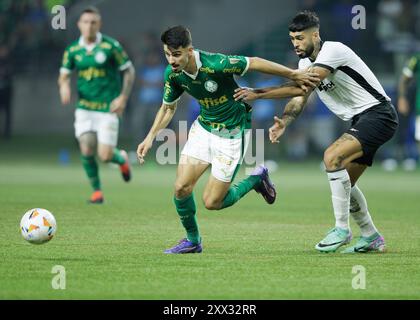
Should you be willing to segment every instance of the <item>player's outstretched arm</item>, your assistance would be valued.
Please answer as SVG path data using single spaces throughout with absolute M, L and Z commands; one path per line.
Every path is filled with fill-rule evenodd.
M 177 107 L 177 103 L 172 104 L 170 105 L 163 103 L 160 108 L 156 116 L 153 124 L 148 134 L 144 140 L 138 146 L 137 150 L 137 154 L 140 164 L 144 164 L 144 158 L 152 146 L 154 140 L 156 136 L 160 130 L 166 128 L 172 119 L 175 113 Z
M 312 87 L 305 95 L 292 98 L 287 104 L 284 110 L 283 114 L 281 118 L 275 116 L 274 119 L 275 123 L 269 130 L 269 138 L 272 143 L 278 143 L 279 139 L 285 131 L 288 125 L 294 121 L 302 112 L 304 108 L 309 97 L 313 90 Z M 328 69 L 321 67 L 314 67 L 308 70 L 318 74 L 320 81 L 324 80 L 330 73 Z
M 135 72 L 134 68 L 131 64 L 130 66 L 126 68 L 123 72 L 123 83 L 121 92 L 119 96 L 112 101 L 110 107 L 110 111 L 119 115 L 120 116 L 122 115 L 124 111 L 126 106 L 133 86 L 135 78 Z
M 60 73 L 58 80 L 60 98 L 63 105 L 66 105 L 70 103 L 71 95 L 71 88 L 70 84 L 71 80 L 71 75 L 68 73 Z
M 258 99 L 276 99 L 293 97 L 302 96 L 308 96 L 315 89 L 312 87 L 305 90 L 298 83 L 294 82 L 289 82 L 281 86 L 254 89 L 252 88 L 236 88 L 234 96 L 235 100 L 251 101 Z M 305 71 L 311 74 L 318 74 L 318 81 L 321 81 L 327 77 L 330 73 L 328 69 L 321 67 L 314 67 Z
M 273 125 L 269 130 L 269 138 L 272 143 L 278 143 L 280 138 L 284 133 L 287 126 L 295 120 L 302 112 L 306 104 L 309 94 L 307 94 L 304 96 L 295 97 L 289 101 L 284 110 L 282 117 L 279 119 L 276 115 L 274 118 L 275 123 Z
M 279 86 L 275 87 L 257 88 L 250 88 L 244 87 L 235 89 L 234 99 L 237 101 L 251 101 L 259 99 L 275 99 L 288 98 L 305 95 L 305 91 L 294 82 L 289 82 Z
M 296 82 L 300 87 L 306 91 L 308 87 L 314 88 L 318 85 L 319 81 L 319 75 L 315 72 L 308 70 L 294 70 L 289 68 L 285 66 L 271 61 L 257 57 L 250 57 L 248 70 L 258 71 L 264 73 L 281 76 L 289 79 Z

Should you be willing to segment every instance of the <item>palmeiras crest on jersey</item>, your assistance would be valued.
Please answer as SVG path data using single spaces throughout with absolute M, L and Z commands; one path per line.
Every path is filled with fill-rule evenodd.
M 102 51 L 98 51 L 95 55 L 95 61 L 100 64 L 104 63 L 106 59 L 106 56 L 104 52 Z
M 217 91 L 218 85 L 215 81 L 211 80 L 207 80 L 204 84 L 205 89 L 210 92 L 213 93 Z

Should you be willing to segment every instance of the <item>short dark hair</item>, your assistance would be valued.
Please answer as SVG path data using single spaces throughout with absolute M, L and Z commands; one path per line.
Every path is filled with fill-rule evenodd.
M 316 13 L 311 11 L 306 10 L 298 13 L 293 19 L 289 25 L 289 31 L 294 32 L 298 32 L 303 31 L 307 29 L 315 27 L 318 28 L 320 27 L 320 23 L 319 18 Z
M 169 28 L 162 33 L 161 37 L 161 41 L 168 46 L 175 49 L 180 47 L 185 48 L 192 44 L 192 40 L 191 35 L 189 29 L 181 25 L 180 25 Z
M 83 14 L 87 13 L 91 13 L 96 14 L 100 16 L 101 16 L 100 12 L 98 8 L 94 6 L 89 6 L 82 10 L 79 16 L 79 19 Z

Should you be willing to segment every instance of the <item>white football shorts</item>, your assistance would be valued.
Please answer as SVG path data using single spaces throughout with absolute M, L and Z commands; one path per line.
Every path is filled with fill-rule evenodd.
M 250 138 L 251 133 L 250 130 L 246 130 L 239 138 L 225 138 L 212 133 L 204 129 L 197 120 L 192 125 L 189 132 L 188 139 L 181 153 L 181 154 L 189 156 L 205 162 L 211 164 L 211 174 L 218 180 L 225 182 L 232 182 L 241 164 L 246 153 Z
M 75 109 L 75 120 L 74 124 L 75 130 L 75 135 L 77 139 L 83 134 L 89 132 L 93 132 L 97 134 L 97 139 L 98 143 L 115 147 L 117 145 L 118 139 L 119 121 L 118 116 L 114 113 L 109 113 L 79 109 Z

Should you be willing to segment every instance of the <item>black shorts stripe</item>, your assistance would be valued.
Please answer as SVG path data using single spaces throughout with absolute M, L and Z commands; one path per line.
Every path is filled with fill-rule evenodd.
M 388 101 L 385 97 L 369 84 L 363 76 L 355 70 L 347 66 L 341 66 L 337 68 L 337 69 L 345 73 L 350 77 L 364 89 L 368 92 L 376 99 L 380 102 L 383 103 L 387 103 Z

